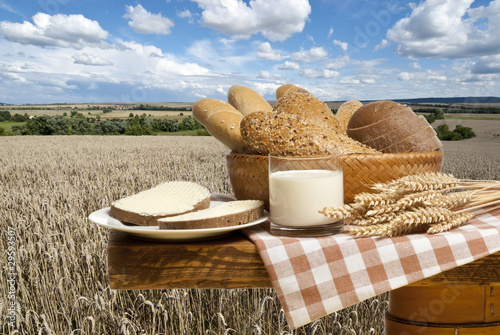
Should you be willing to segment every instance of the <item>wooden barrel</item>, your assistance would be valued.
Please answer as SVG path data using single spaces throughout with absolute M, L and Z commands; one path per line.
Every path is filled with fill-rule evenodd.
M 385 321 L 385 329 L 386 335 L 410 335 L 414 334 L 437 335 L 500 335 L 500 286 L 446 285 L 435 285 L 433 286 L 408 286 L 389 292 L 389 307 Z

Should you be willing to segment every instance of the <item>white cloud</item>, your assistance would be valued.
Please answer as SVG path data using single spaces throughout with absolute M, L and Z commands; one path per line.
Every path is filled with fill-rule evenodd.
M 411 64 L 410 62 L 410 67 L 415 68 L 413 69 L 418 69 L 418 70 L 422 69 L 422 66 L 417 62 L 412 62 Z
M 284 61 L 286 62 L 278 66 L 278 69 L 283 70 L 296 70 L 300 69 L 300 65 L 298 63 L 289 61 Z
M 114 64 L 110 61 L 102 57 L 94 55 L 90 55 L 86 53 L 81 53 L 83 54 L 77 54 L 73 55 L 74 63 L 77 64 L 87 65 L 98 66 L 105 66 L 112 65 Z
M 5 39 L 9 41 L 28 45 L 45 46 L 54 46 L 80 49 L 87 45 L 94 45 L 103 44 L 103 40 L 109 37 L 109 33 L 101 28 L 98 22 L 86 18 L 82 15 L 73 15 L 57 14 L 52 16 L 44 13 L 37 13 L 32 17 L 33 23 L 25 21 L 22 23 L 15 23 L 7 21 L 0 21 L 0 33 L 4 35 Z
M 334 78 L 340 76 L 339 72 L 327 69 L 305 69 L 300 72 L 301 77 L 302 76 L 308 78 Z
M 361 79 L 361 82 L 365 84 L 374 84 L 375 82 L 376 81 L 372 78 L 363 78 L 365 79 Z
M 390 43 L 387 39 L 383 39 L 379 44 L 374 47 L 374 51 L 377 51 L 384 48 L 388 47 L 390 44 Z
M 438 58 L 455 59 L 494 55 L 500 54 L 500 40 L 497 35 L 500 30 L 500 0 L 491 1 L 488 6 L 471 7 L 473 0 L 427 0 L 414 7 L 411 15 L 400 20 L 388 31 L 387 38 L 398 44 L 397 53 L 402 56 L 412 58 Z
M 260 44 L 258 48 L 257 47 L 256 57 L 265 59 L 270 60 L 280 60 L 283 58 L 282 57 L 278 51 L 272 49 L 272 48 L 269 42 L 265 42 L 261 44 Z
M 181 84 L 187 78 L 191 81 L 181 89 L 187 92 L 192 92 L 198 89 L 196 85 L 203 83 L 206 88 L 214 81 L 209 69 L 169 53 L 164 53 L 158 47 L 127 41 L 119 41 L 107 48 L 96 46 L 85 46 L 76 54 L 72 48 L 42 48 L 31 45 L 21 45 L 0 39 L 0 48 L 3 52 L 0 73 L 3 83 L 0 93 L 0 101 L 10 102 L 14 99 L 20 103 L 38 103 L 58 101 L 116 101 L 120 102 L 135 101 L 158 101 L 165 92 L 180 90 Z M 89 90 L 88 87 L 98 87 L 98 90 Z M 19 57 L 20 52 L 30 56 Z M 101 89 L 105 83 L 107 90 Z M 157 97 L 151 92 L 159 92 Z
M 336 70 L 340 69 L 346 66 L 351 63 L 351 60 L 349 56 L 347 55 L 346 55 L 333 59 L 328 63 L 325 66 L 327 69 Z
M 487 56 L 479 58 L 480 59 L 476 62 L 475 62 L 471 69 L 471 73 L 476 74 L 494 74 L 492 73 L 500 74 L 500 53 L 499 55 Z
M 334 45 L 339 46 L 342 50 L 347 51 L 348 49 L 348 44 L 347 42 L 343 42 L 338 40 L 334 40 L 333 43 Z
M 269 79 L 271 76 L 269 71 L 261 70 L 259 72 L 258 78 Z
M 239 39 L 248 38 L 252 35 L 259 33 L 265 37 L 272 41 L 284 41 L 295 33 L 302 32 L 305 26 L 306 21 L 311 11 L 311 7 L 308 0 L 277 0 L 273 1 L 263 0 L 251 0 L 248 5 L 243 0 L 222 0 L 218 1 L 210 0 L 194 0 L 202 10 L 200 22 L 204 25 L 217 31 Z
M 325 50 L 321 47 L 314 47 L 309 50 L 302 50 L 298 52 L 295 52 L 291 54 L 291 59 L 295 61 L 304 62 L 310 62 L 317 61 L 321 59 L 326 57 L 328 54 L 326 50 Z
M 181 18 L 190 18 L 192 17 L 192 13 L 188 10 L 186 8 L 186 10 L 179 12 L 177 12 L 177 16 Z
M 398 76 L 398 80 L 404 81 L 408 81 L 412 79 L 413 77 L 413 75 L 411 73 L 407 72 L 400 72 Z
M 162 16 L 161 13 L 157 14 L 153 14 L 144 9 L 140 4 L 135 7 L 131 6 L 127 6 L 126 9 L 127 13 L 123 17 L 131 20 L 127 23 L 137 32 L 143 34 L 151 34 L 166 35 L 171 33 L 171 28 L 175 25 L 171 20 L 167 18 Z
M 329 38 L 333 35 L 334 30 L 332 26 L 330 26 L 329 31 L 327 35 L 328 39 Z

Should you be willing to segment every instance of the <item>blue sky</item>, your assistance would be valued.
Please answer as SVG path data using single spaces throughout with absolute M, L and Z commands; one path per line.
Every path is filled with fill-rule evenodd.
M 323 100 L 350 100 L 469 96 L 500 96 L 500 1 L 444 0 L 407 1 L 341 0 L 162 0 L 158 1 L 36 0 L 0 0 L 0 102 L 10 103 L 107 102 L 192 102 L 205 97 L 227 100 L 228 87 L 237 84 L 252 87 L 267 99 L 274 99 L 276 87 L 286 83 L 293 83 L 303 87 Z

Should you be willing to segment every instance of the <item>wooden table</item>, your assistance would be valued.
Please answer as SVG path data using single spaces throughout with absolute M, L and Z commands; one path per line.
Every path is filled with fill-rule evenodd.
M 108 241 L 108 268 L 111 288 L 128 290 L 141 289 L 186 288 L 270 288 L 271 284 L 266 270 L 255 245 L 238 231 L 224 238 L 208 241 L 185 243 L 171 243 L 144 241 L 132 238 L 121 232 L 112 230 Z M 386 334 L 448 334 L 452 335 L 491 334 L 500 334 L 500 252 L 390 292 L 389 309 L 386 319 Z

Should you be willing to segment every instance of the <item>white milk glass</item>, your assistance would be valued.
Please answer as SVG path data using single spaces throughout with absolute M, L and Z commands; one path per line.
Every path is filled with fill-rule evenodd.
M 300 237 L 306 237 L 330 235 L 340 232 L 343 228 L 343 221 L 329 218 L 317 212 L 325 207 L 342 206 L 344 197 L 343 186 L 343 175 L 341 162 L 339 156 L 301 157 L 283 157 L 269 156 L 269 184 L 271 232 L 276 235 Z

